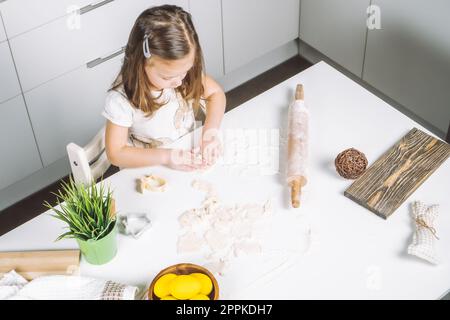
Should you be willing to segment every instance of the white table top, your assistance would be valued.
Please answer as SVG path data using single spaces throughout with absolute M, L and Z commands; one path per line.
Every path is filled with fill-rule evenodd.
M 235 262 L 237 267 L 224 275 L 217 277 L 221 290 L 221 298 L 228 299 L 439 299 L 450 287 L 450 214 L 450 200 L 447 193 L 450 188 L 450 161 L 446 162 L 418 188 L 406 202 L 387 220 L 382 219 L 344 196 L 344 191 L 352 182 L 337 176 L 334 167 L 334 159 L 339 152 L 352 146 L 364 152 L 371 164 L 413 127 L 431 133 L 384 102 L 324 62 L 320 62 L 227 113 L 224 118 L 222 129 L 242 128 L 253 129 L 280 129 L 281 138 L 285 136 L 288 107 L 297 83 L 304 83 L 306 105 L 311 109 L 309 181 L 302 196 L 303 203 L 299 209 L 289 209 L 289 191 L 284 182 L 285 144 L 280 144 L 280 173 L 263 175 L 218 164 L 212 171 L 203 174 L 176 172 L 163 167 L 125 169 L 105 180 L 113 186 L 118 212 L 148 212 L 154 225 L 137 240 L 119 235 L 117 256 L 107 265 L 93 266 L 81 261 L 81 275 L 101 278 L 146 287 L 160 270 L 175 263 L 183 262 L 204 263 L 202 255 L 176 254 L 176 243 L 179 229 L 177 217 L 187 209 L 199 207 L 205 195 L 191 188 L 192 179 L 212 181 L 224 203 L 264 202 L 271 197 L 274 211 L 273 231 L 280 246 L 285 243 L 288 250 L 298 250 L 305 243 L 305 230 L 311 230 L 312 243 L 308 252 L 292 256 L 280 266 L 272 260 L 265 265 L 250 256 Z M 63 224 L 45 213 L 0 237 L 0 251 L 77 248 L 73 240 L 53 241 L 61 233 Z M 436 266 L 406 254 L 414 230 L 409 207 L 414 199 L 430 204 L 440 204 L 440 213 L 436 227 L 439 237 L 438 246 L 442 263 Z M 169 189 L 163 193 L 141 195 L 136 190 L 136 178 L 150 173 L 167 178 Z M 191 137 L 187 135 L 175 143 L 184 147 Z

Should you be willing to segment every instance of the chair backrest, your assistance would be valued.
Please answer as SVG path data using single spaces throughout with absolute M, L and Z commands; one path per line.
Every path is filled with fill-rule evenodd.
M 104 174 L 111 164 L 107 157 L 105 149 L 105 127 L 103 127 L 89 143 L 84 148 L 74 143 L 69 143 L 66 147 L 74 180 L 77 183 L 82 183 L 88 186 L 94 181 L 95 181 Z

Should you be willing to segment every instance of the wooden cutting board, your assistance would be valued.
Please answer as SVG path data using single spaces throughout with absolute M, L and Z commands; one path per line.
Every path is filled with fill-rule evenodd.
M 368 168 L 343 194 L 381 217 L 386 219 L 431 175 L 450 155 L 450 145 L 425 133 L 415 127 L 397 143 Z
M 0 252 L 0 278 L 9 271 L 14 270 L 28 280 L 32 280 L 40 276 L 55 275 L 71 275 L 78 269 L 80 258 L 80 250 L 60 250 L 58 251 L 51 251 L 7 252 Z

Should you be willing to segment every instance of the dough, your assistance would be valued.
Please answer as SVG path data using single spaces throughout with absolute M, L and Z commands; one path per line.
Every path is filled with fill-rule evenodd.
M 261 245 L 253 235 L 253 231 L 260 227 L 260 222 L 267 222 L 266 217 L 270 216 L 272 211 L 270 199 L 263 205 L 250 203 L 238 204 L 231 206 L 223 204 L 217 196 L 217 194 L 212 184 L 208 182 L 200 180 L 194 180 L 191 185 L 195 189 L 204 192 L 206 195 L 205 199 L 200 207 L 191 209 L 180 215 L 179 220 L 180 226 L 185 233 L 179 237 L 178 246 L 179 252 L 189 252 L 205 250 L 205 259 L 209 262 L 211 271 L 216 270 L 218 274 L 223 273 L 232 258 L 243 255 L 247 255 L 261 253 L 262 250 Z
M 139 191 L 144 194 L 146 191 L 161 192 L 165 191 L 166 186 L 166 182 L 165 179 L 152 175 L 148 175 L 139 179 Z

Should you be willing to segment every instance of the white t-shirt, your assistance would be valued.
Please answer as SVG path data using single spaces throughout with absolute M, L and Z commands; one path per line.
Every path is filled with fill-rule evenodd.
M 192 102 L 185 101 L 181 95 L 174 89 L 163 89 L 162 95 L 160 91 L 152 92 L 154 97 L 161 96 L 157 102 L 167 102 L 150 116 L 148 118 L 142 110 L 134 108 L 121 88 L 117 91 L 111 90 L 107 95 L 104 108 L 102 115 L 114 124 L 129 128 L 129 145 L 139 147 L 150 148 L 154 148 L 167 145 L 195 129 L 195 118 L 192 105 Z

